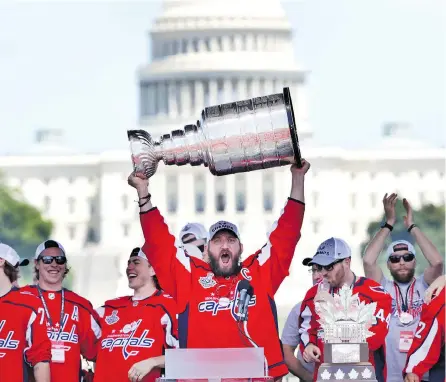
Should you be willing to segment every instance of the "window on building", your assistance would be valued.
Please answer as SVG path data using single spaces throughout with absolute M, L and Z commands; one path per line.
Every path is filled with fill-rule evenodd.
M 272 211 L 274 206 L 274 181 L 273 174 L 271 173 L 263 172 L 262 177 L 263 175 L 263 182 L 262 180 L 263 190 L 263 207 L 265 211 Z
M 44 199 L 44 207 L 43 207 L 45 212 L 48 212 L 50 209 L 51 201 L 49 196 L 45 196 Z
M 237 79 L 233 79 L 231 80 L 232 94 L 232 99 L 236 100 L 237 98 L 238 100 L 238 81 Z
M 75 210 L 75 201 L 74 197 L 69 197 L 67 202 L 68 204 L 68 212 L 71 214 L 73 214 Z
M 181 81 L 176 81 L 175 84 L 175 98 L 177 107 L 177 111 L 178 115 L 181 115 L 182 113 L 182 107 L 181 96 L 182 86 Z
M 173 41 L 173 46 L 172 51 L 173 55 L 177 55 L 179 51 L 179 42 L 176 40 Z
M 209 38 L 205 38 L 204 42 L 205 44 L 206 51 L 209 51 L 207 52 L 211 51 L 210 43 L 210 39 Z
M 265 89 L 265 79 L 261 78 L 259 81 L 259 94 L 260 96 L 264 96 L 266 94 Z
M 87 240 L 85 240 L 89 243 L 96 243 L 98 242 L 98 238 L 96 232 L 94 228 L 90 227 L 87 232 Z
M 312 230 L 314 234 L 318 234 L 320 229 L 320 222 L 318 220 L 314 220 L 312 223 Z
M 351 194 L 351 207 L 354 208 L 356 207 L 357 197 L 356 199 L 356 194 Z
M 208 103 L 210 103 L 209 83 L 206 79 L 204 82 L 203 80 L 203 87 L 204 101 L 203 99 L 204 105 L 205 107 L 210 106 L 212 106 Z
M 252 94 L 252 84 L 253 80 L 251 79 L 247 79 L 246 83 L 247 89 L 247 97 L 250 98 L 254 97 L 255 95 Z
M 222 38 L 223 37 L 219 36 L 217 38 L 217 43 L 218 51 L 223 51 L 223 47 Z
M 166 179 L 167 199 L 167 204 L 168 212 L 171 213 L 176 213 L 178 205 L 178 182 L 177 177 L 173 175 L 169 175 Z
M 129 199 L 128 201 L 128 195 L 124 194 L 123 196 L 122 194 L 121 201 L 123 210 L 127 210 L 128 208 Z
M 216 199 L 215 201 L 216 211 L 219 212 L 223 212 L 225 211 L 226 203 L 226 179 L 223 177 L 219 177 L 215 178 L 215 195 Z
M 188 44 L 187 40 L 183 39 L 181 43 L 181 52 L 184 53 L 182 54 L 187 53 Z
M 123 235 L 124 237 L 128 237 L 129 235 L 130 229 L 130 225 L 127 223 L 123 223 L 125 224 L 122 224 Z
M 235 51 L 235 38 L 232 34 L 232 37 L 231 35 L 229 39 L 230 45 L 230 51 Z
M 241 173 L 243 174 L 236 174 L 235 177 L 235 193 L 236 211 L 239 212 L 244 212 L 246 207 L 246 178 L 245 174 Z
M 199 213 L 201 213 L 205 211 L 206 198 L 206 188 L 205 177 L 202 175 L 200 175 L 195 177 L 194 181 L 195 193 L 195 211 Z
M 68 228 L 68 236 L 70 240 L 74 240 L 76 236 L 76 227 L 73 225 L 69 225 Z
M 198 44 L 199 46 L 198 42 L 199 42 L 197 38 L 193 39 L 192 46 L 193 44 L 193 50 L 194 52 L 198 52 Z
M 356 235 L 357 233 L 357 224 L 356 222 L 352 222 L 351 225 L 351 231 L 352 235 Z
M 225 102 L 224 97 L 224 88 L 223 81 L 222 79 L 218 79 L 217 82 L 217 103 L 220 104 Z
M 196 100 L 195 86 L 195 82 L 193 81 L 189 81 L 189 86 L 190 98 L 191 112 L 195 112 L 194 111 Z

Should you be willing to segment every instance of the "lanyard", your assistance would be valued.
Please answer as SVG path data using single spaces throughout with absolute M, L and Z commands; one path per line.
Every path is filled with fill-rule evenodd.
M 415 284 L 415 280 L 413 280 L 410 286 L 407 288 L 406 293 L 405 299 L 404 299 L 400 288 L 398 284 L 394 282 L 395 293 L 396 299 L 396 303 L 398 312 L 401 312 L 401 310 L 404 312 L 408 312 L 412 307 L 414 291 Z M 410 300 L 408 300 L 409 294 L 409 290 L 410 292 Z M 399 301 L 401 298 L 401 309 Z
M 38 291 L 40 299 L 41 299 L 45 314 L 49 323 L 52 328 L 54 326 L 53 325 L 47 305 L 45 299 L 39 286 L 37 286 Z M 64 289 L 62 289 L 61 292 L 61 313 L 59 327 L 59 331 L 58 336 L 59 336 L 62 330 L 64 314 L 65 300 Z
M 354 278 L 353 282 L 350 286 L 350 289 L 354 289 L 353 288 L 356 282 L 356 276 L 353 272 Z M 334 298 L 335 289 L 340 289 L 338 288 L 330 288 L 330 292 Z

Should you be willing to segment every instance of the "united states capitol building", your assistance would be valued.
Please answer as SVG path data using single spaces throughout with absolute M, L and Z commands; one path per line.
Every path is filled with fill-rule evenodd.
M 306 216 L 290 277 L 282 284 L 276 300 L 282 316 L 302 297 L 310 283 L 310 276 L 301 264 L 301 258 L 313 255 L 319 243 L 330 236 L 341 236 L 352 246 L 354 267 L 361 275 L 359 245 L 365 239 L 368 222 L 382 216 L 382 198 L 384 193 L 396 191 L 408 198 L 416 208 L 425 203 L 445 204 L 445 148 L 426 147 L 422 142 L 407 140 L 405 124 L 383 122 L 382 144 L 369 149 L 349 150 L 333 147 L 316 147 L 312 142 L 312 130 L 306 101 L 307 71 L 298 65 L 293 50 L 292 29 L 278 0 L 269 0 L 266 8 L 257 0 L 240 0 L 235 7 L 221 1 L 180 0 L 166 1 L 161 14 L 155 21 L 151 31 L 152 61 L 138 68 L 140 95 L 140 126 L 155 136 L 167 133 L 197 120 L 203 107 L 282 91 L 285 86 L 290 88 L 294 104 L 302 155 L 313 164 L 306 181 Z M 75 276 L 74 290 L 88 298 L 97 306 L 110 297 L 129 292 L 126 287 L 125 267 L 131 248 L 143 244 L 134 189 L 127 186 L 127 176 L 131 170 L 130 151 L 113 151 L 94 154 L 72 153 L 59 142 L 61 132 L 57 130 L 39 130 L 36 136 L 36 150 L 25 155 L 0 157 L 0 167 L 5 173 L 10 185 L 21 189 L 26 200 L 41 210 L 45 216 L 54 222 L 53 237 L 65 245 Z M 201 222 L 207 226 L 220 219 L 231 220 L 239 226 L 246 256 L 263 245 L 271 225 L 277 219 L 289 193 L 291 176 L 288 167 L 220 177 L 212 176 L 206 167 L 168 166 L 161 164 L 151 182 L 152 201 L 164 215 L 172 233 L 176 235 L 184 224 L 191 221 Z

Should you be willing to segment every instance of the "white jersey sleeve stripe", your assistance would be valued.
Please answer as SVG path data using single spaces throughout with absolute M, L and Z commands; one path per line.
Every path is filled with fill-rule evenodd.
M 26 355 L 27 351 L 31 348 L 33 344 L 32 341 L 32 326 L 37 316 L 35 312 L 33 311 L 30 316 L 27 326 L 25 337 L 27 345 L 25 349 L 24 350 L 24 358 L 26 363 L 30 366 L 31 366 L 28 361 L 27 362 Z
M 438 332 L 438 323 L 437 318 L 435 318 L 427 336 L 421 345 L 409 358 L 407 365 L 406 372 L 411 373 L 415 367 L 425 360 L 430 349 L 434 339 Z
M 306 306 L 304 310 L 302 312 L 300 316 L 302 320 L 302 322 L 299 328 L 299 332 L 302 343 L 306 346 L 308 345 L 309 341 L 309 336 L 308 331 L 310 328 L 311 317 L 312 315 L 309 306 Z
M 167 313 L 162 316 L 161 321 L 161 325 L 165 326 L 166 336 L 166 344 L 174 348 L 178 348 L 179 347 L 179 343 L 178 339 L 176 339 L 172 332 L 172 328 L 173 328 L 172 322 L 170 317 Z

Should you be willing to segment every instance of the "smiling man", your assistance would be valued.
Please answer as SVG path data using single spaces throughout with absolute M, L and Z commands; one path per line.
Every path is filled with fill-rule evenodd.
M 310 166 L 305 160 L 301 169 L 291 166 L 292 182 L 290 196 L 278 221 L 274 225 L 265 245 L 254 254 L 241 261 L 243 246 L 240 233 L 236 226 L 230 222 L 220 221 L 211 226 L 209 233 L 209 242 L 206 248 L 209 258 L 209 263 L 189 255 L 187 247 L 175 247 L 175 237 L 171 235 L 158 209 L 153 207 L 148 189 L 148 180 L 142 175 L 133 173 L 128 177 L 129 184 L 137 190 L 140 202 L 140 218 L 145 241 L 143 249 L 154 269 L 164 290 L 177 300 L 179 312 L 179 340 L 181 348 L 229 348 L 252 347 L 253 343 L 264 348 L 270 376 L 278 378 L 287 374 L 288 370 L 284 361 L 278 334 L 277 317 L 274 296 L 280 285 L 287 275 L 300 235 L 304 212 L 304 177 Z M 249 317 L 247 327 L 252 343 L 242 333 L 244 329 L 240 329 L 237 303 L 240 294 L 238 288 L 243 283 L 249 283 L 253 289 L 253 294 L 248 304 Z
M 60 243 L 54 240 L 46 240 L 37 247 L 34 261 L 37 284 L 24 287 L 19 290 L 30 292 L 40 298 L 43 308 L 38 318 L 46 323 L 48 336 L 51 341 L 51 382 L 71 382 L 79 381 L 79 375 L 81 367 L 81 355 L 90 360 L 94 359 L 96 355 L 96 342 L 100 334 L 99 318 L 89 301 L 70 290 L 63 288 L 63 280 L 69 271 L 65 249 Z

